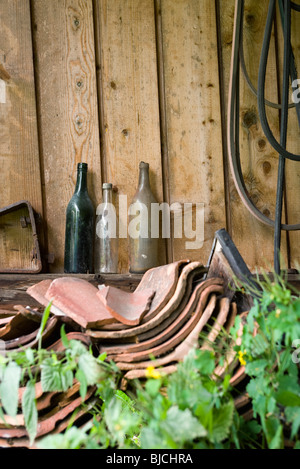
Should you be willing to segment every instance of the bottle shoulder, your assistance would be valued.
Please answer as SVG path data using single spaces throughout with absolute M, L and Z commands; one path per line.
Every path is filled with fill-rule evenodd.
M 93 203 L 88 194 L 77 194 L 75 193 L 70 200 L 67 207 L 67 211 L 77 210 L 88 211 L 92 213 L 94 213 L 94 207 Z
M 149 191 L 148 189 L 144 188 L 140 189 L 138 189 L 135 193 L 132 199 L 132 203 L 138 202 L 146 204 L 152 203 L 156 203 L 158 201 L 157 200 L 151 190 Z

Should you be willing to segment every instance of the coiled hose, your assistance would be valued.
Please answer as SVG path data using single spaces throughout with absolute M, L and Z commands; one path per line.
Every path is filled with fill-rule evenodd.
M 297 73 L 290 42 L 291 28 L 291 8 L 300 11 L 300 6 L 289 0 L 278 0 L 284 35 L 284 56 L 282 98 L 282 105 L 265 100 L 265 86 L 267 62 L 276 4 L 276 0 L 270 0 L 266 22 L 259 67 L 257 91 L 251 82 L 247 73 L 244 60 L 242 40 L 243 24 L 244 0 L 236 0 L 231 61 L 228 102 L 227 139 L 229 160 L 234 183 L 243 203 L 253 216 L 263 223 L 274 228 L 274 269 L 276 273 L 280 274 L 280 254 L 281 230 L 292 231 L 300 230 L 300 224 L 283 224 L 282 221 L 285 163 L 286 158 L 296 161 L 300 161 L 300 155 L 294 154 L 286 150 L 286 141 L 288 117 L 288 109 L 295 106 L 300 126 L 300 104 L 288 104 L 289 88 L 289 78 L 295 80 Z M 242 173 L 240 157 L 239 140 L 239 81 L 240 65 L 250 89 L 257 95 L 258 108 L 261 125 L 266 137 L 273 148 L 278 152 L 279 156 L 275 216 L 275 220 L 272 220 L 260 211 L 252 201 L 249 196 Z M 266 113 L 266 105 L 281 109 L 280 142 L 276 140 L 270 128 Z

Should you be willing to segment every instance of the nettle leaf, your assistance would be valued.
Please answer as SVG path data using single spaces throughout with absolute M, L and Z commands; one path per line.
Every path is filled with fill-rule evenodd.
M 87 385 L 93 385 L 97 383 L 101 378 L 103 375 L 103 371 L 101 366 L 97 361 L 97 360 L 93 355 L 86 351 L 85 352 L 85 353 L 81 355 L 80 356 L 78 360 L 78 365 L 79 369 L 83 372 L 86 378 Z
M 165 440 L 161 435 L 158 430 L 150 427 L 143 427 L 141 433 L 141 447 L 144 449 L 170 449 L 170 447 Z
M 295 380 L 293 376 L 285 375 L 280 377 L 278 381 L 279 385 L 278 389 L 275 395 L 276 401 L 285 406 L 300 406 L 300 387 L 296 380 Z
M 229 433 L 232 424 L 234 412 L 234 405 L 233 401 L 231 401 L 225 404 L 224 404 L 218 409 L 213 409 L 213 416 L 212 425 L 213 423 L 211 438 L 213 442 L 220 443 L 225 439 L 226 439 Z
M 87 353 L 87 349 L 85 345 L 81 342 L 78 340 L 71 339 L 69 342 L 69 346 L 72 351 L 73 355 L 78 356 L 82 355 Z
M 280 449 L 282 445 L 282 442 L 283 428 L 279 421 L 276 417 L 270 417 L 265 420 L 265 427 L 266 431 L 265 431 L 269 449 Z
M 59 362 L 53 363 L 51 359 L 46 359 L 41 366 L 41 380 L 42 388 L 44 392 L 50 392 L 54 391 L 63 392 L 73 385 L 73 372 L 66 366 L 62 366 Z
M 166 416 L 166 419 L 161 423 L 161 427 L 170 434 L 173 440 L 177 443 L 183 443 L 186 441 L 191 441 L 197 438 L 206 436 L 207 433 L 206 430 L 196 417 L 195 418 L 189 409 L 181 410 L 176 406 L 173 406 L 168 409 Z
M 71 369 L 70 370 L 67 366 L 61 368 L 60 376 L 61 380 L 62 390 L 65 391 L 72 387 L 73 383 L 73 373 Z
M 252 342 L 251 353 L 253 357 L 255 357 L 261 355 L 269 348 L 270 344 L 266 337 L 259 333 L 254 337 L 252 338 Z
M 196 350 L 195 353 L 195 357 L 194 361 L 198 372 L 202 375 L 204 375 L 211 376 L 215 368 L 215 357 L 213 352 L 206 350 Z
M 278 403 L 284 406 L 288 406 L 292 407 L 294 406 L 299 407 L 300 405 L 300 396 L 291 391 L 287 390 L 281 390 L 277 392 L 275 396 Z
M 292 423 L 291 435 L 291 439 L 293 439 L 298 433 L 300 426 L 300 407 L 286 407 L 285 410 L 285 414 L 288 421 L 288 422 Z
M 21 369 L 15 362 L 11 361 L 5 368 L 2 376 L 2 380 L 0 386 L 0 398 L 4 409 L 7 414 L 13 417 L 17 415 L 18 401 L 18 393 L 21 375 Z
M 35 384 L 33 381 L 29 381 L 26 386 L 25 392 L 23 393 L 22 402 L 22 411 L 24 416 L 25 424 L 27 430 L 30 438 L 30 444 L 32 444 L 37 433 L 38 415 L 36 404 L 35 388 Z
M 161 379 L 148 379 L 146 383 L 145 388 L 147 392 L 151 397 L 155 397 L 158 393 L 161 387 L 162 383 Z
M 61 381 L 59 369 L 57 369 L 53 366 L 48 366 L 44 364 L 41 367 L 41 380 L 42 388 L 44 392 L 61 391 Z
M 116 398 L 120 400 L 122 403 L 122 409 L 126 407 L 127 408 L 128 408 L 133 412 L 135 412 L 135 405 L 133 400 L 126 394 L 122 391 L 121 390 L 117 390 L 115 393 Z
M 246 373 L 250 376 L 258 376 L 262 374 L 269 365 L 270 367 L 270 365 L 267 359 L 257 359 L 250 362 L 250 361 L 246 363 Z

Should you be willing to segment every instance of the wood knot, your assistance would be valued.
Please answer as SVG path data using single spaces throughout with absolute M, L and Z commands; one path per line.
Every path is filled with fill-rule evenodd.
M 269 174 L 272 168 L 271 164 L 269 163 L 271 162 L 265 161 L 264 160 L 262 167 L 263 165 L 263 171 L 265 175 Z
M 243 116 L 243 122 L 242 120 L 243 125 L 245 128 L 249 128 L 252 126 L 257 124 L 257 117 L 256 113 L 252 110 L 248 110 L 250 111 L 246 111 Z

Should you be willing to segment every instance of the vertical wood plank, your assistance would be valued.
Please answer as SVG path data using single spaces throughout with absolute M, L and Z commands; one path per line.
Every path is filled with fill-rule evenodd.
M 7 80 L 4 85 L 5 89 L 0 107 L 0 181 L 1 191 L 0 206 L 3 207 L 24 199 L 28 200 L 39 214 L 43 215 L 41 188 L 39 154 L 37 128 L 36 107 L 31 32 L 30 5 L 28 0 L 13 0 L 9 2 L 0 0 L 0 63 L 7 74 Z
M 206 0 L 200 2 L 195 0 L 161 0 L 161 7 L 164 62 L 166 111 L 167 115 L 168 149 L 171 203 L 179 203 L 179 217 L 184 203 L 192 203 L 195 210 L 195 203 L 204 204 L 204 245 L 196 249 L 188 249 L 186 242 L 192 241 L 184 233 L 182 239 L 176 237 L 173 243 L 174 259 L 185 258 L 207 262 L 216 230 L 226 227 L 221 126 L 216 25 L 216 19 L 214 2 Z M 197 231 L 196 214 L 194 209 L 193 216 L 194 222 L 193 229 Z
M 100 31 L 98 47 L 101 47 L 101 63 L 97 65 L 101 66 L 101 91 L 103 98 L 103 141 L 107 182 L 112 182 L 118 189 L 118 195 L 127 196 L 128 207 L 138 184 L 138 168 L 140 160 L 150 163 L 150 181 L 153 192 L 160 203 L 163 199 L 162 182 L 160 136 L 156 54 L 154 4 L 152 0 L 116 0 L 112 1 L 103 0 L 96 3 L 98 10 L 97 16 L 100 22 Z M 119 272 L 128 272 L 128 239 L 122 238 L 119 242 Z M 162 247 L 160 254 L 160 263 L 165 262 L 165 251 Z
M 294 224 L 300 223 L 300 162 L 290 160 L 286 160 L 285 171 L 286 204 L 287 220 L 289 224 Z M 296 154 L 300 154 L 300 130 L 295 107 L 289 110 L 288 116 L 287 139 L 287 149 Z M 299 34 L 300 24 L 300 14 L 292 9 L 291 16 L 291 40 L 293 52 L 298 73 L 297 78 L 299 78 L 300 56 L 300 38 Z M 289 243 L 289 267 L 299 269 L 300 265 L 300 231 L 291 231 L 288 233 Z M 280 93 L 281 93 L 282 81 L 283 49 L 284 43 L 280 16 L 278 10 L 277 15 L 278 46 L 279 78 Z M 292 89 L 289 100 L 292 104 Z
M 76 181 L 77 162 L 87 162 L 89 167 L 89 192 L 95 206 L 101 202 L 101 173 L 95 61 L 92 0 L 32 0 L 32 13 L 34 24 L 34 41 L 36 60 L 40 133 L 40 142 L 43 168 L 45 207 L 47 221 L 48 249 L 55 254 L 55 260 L 50 270 L 58 273 L 63 270 L 65 222 L 65 213 L 68 202 L 73 194 Z
M 256 97 L 249 88 L 241 72 L 240 87 L 240 154 L 243 173 L 250 198 L 263 213 L 274 220 L 275 214 L 278 156 L 266 139 L 260 124 Z M 233 239 L 252 272 L 256 267 L 269 269 L 273 267 L 274 233 L 273 228 L 265 225 L 254 218 L 243 204 L 238 194 L 230 174 L 230 207 Z M 253 84 L 257 89 L 257 81 L 261 48 L 268 6 L 268 2 L 257 2 L 253 0 L 245 1 L 244 22 L 244 33 L 243 42 L 246 68 Z M 223 64 L 223 70 L 227 103 L 229 80 L 230 60 L 231 54 L 235 0 L 220 0 L 221 35 Z M 275 45 L 273 32 L 269 54 L 266 81 L 266 98 L 274 102 L 278 102 L 277 75 Z M 270 125 L 277 138 L 279 134 L 279 115 L 278 110 L 268 107 L 267 112 Z M 283 238 L 281 249 L 284 260 L 287 261 L 286 242 Z M 228 117 L 226 108 L 226 119 Z

